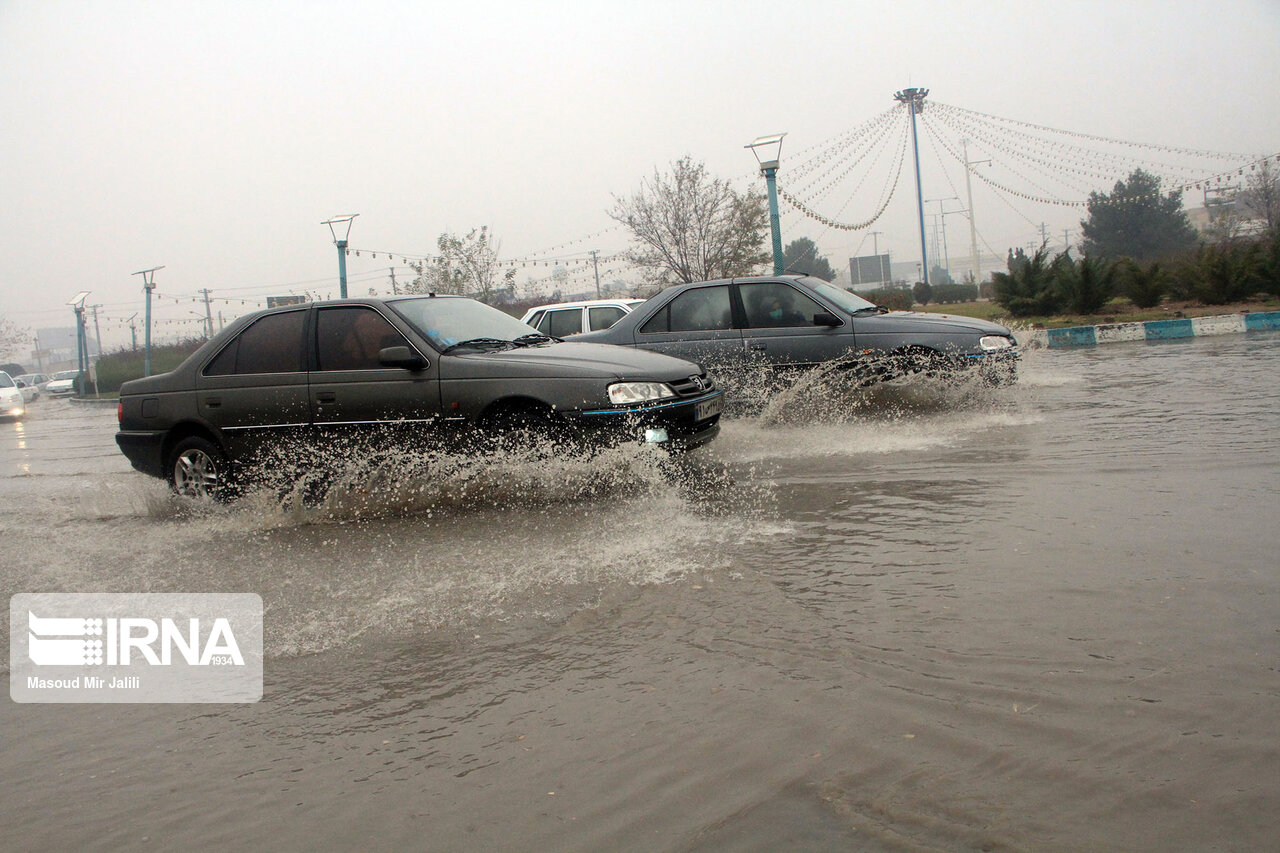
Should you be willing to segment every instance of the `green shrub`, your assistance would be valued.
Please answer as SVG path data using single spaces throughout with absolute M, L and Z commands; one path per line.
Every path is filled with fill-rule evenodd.
M 939 303 L 952 303 L 976 301 L 978 294 L 978 288 L 976 284 L 951 284 L 933 285 L 933 301 Z
M 1118 264 L 1117 272 L 1119 292 L 1139 308 L 1152 308 L 1159 304 L 1166 292 L 1168 275 L 1164 268 L 1157 262 L 1144 267 L 1129 257 Z
M 143 350 L 123 349 L 101 356 L 96 363 L 99 393 L 116 392 L 124 382 L 145 376 L 145 355 Z M 152 347 L 152 375 L 163 373 L 175 368 L 204 343 L 204 339 L 190 339 L 179 343 Z
M 1066 252 L 1057 257 L 1052 265 L 1055 286 L 1059 293 L 1062 307 L 1069 313 L 1084 315 L 1098 314 L 1114 295 L 1115 264 L 1101 258 L 1085 256 L 1074 262 Z
M 1207 305 L 1218 305 L 1249 298 L 1265 286 L 1263 246 L 1256 242 L 1228 244 L 1205 244 L 1193 255 L 1180 264 L 1170 289 L 1174 296 L 1195 300 Z
M 910 290 L 903 288 L 885 288 L 866 293 L 864 297 L 875 304 L 894 310 L 910 310 L 914 304 L 913 296 Z
M 992 282 L 996 302 L 1016 317 L 1055 315 L 1060 310 L 1061 300 L 1053 267 L 1056 261 L 1050 261 L 1047 248 L 1043 246 L 1028 258 L 1020 256 L 1010 263 L 1008 272 L 993 273 Z

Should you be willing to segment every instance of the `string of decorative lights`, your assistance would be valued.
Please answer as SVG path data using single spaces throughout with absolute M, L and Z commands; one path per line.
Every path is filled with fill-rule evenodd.
M 887 193 L 882 192 L 881 203 L 871 217 L 859 223 L 842 223 L 819 213 L 803 202 L 789 193 L 785 188 L 778 188 L 779 196 L 809 217 L 825 225 L 830 229 L 845 231 L 861 230 L 868 227 L 880 218 L 887 208 L 895 192 L 900 180 L 901 172 L 905 159 L 907 136 L 904 132 L 897 160 L 897 165 L 888 184 L 890 188 Z
M 1183 163 L 1177 164 L 1120 154 L 1115 152 L 1072 145 L 1060 141 L 1048 140 L 1015 130 L 973 121 L 972 116 L 962 111 L 944 107 L 933 112 L 940 119 L 962 135 L 969 135 L 981 141 L 989 148 L 998 148 L 1014 157 L 1025 158 L 1038 158 L 1059 172 L 1071 171 L 1083 176 L 1110 181 L 1125 177 L 1135 166 L 1158 175 L 1171 184 L 1193 179 L 1205 170 Z M 1001 136 L 1014 139 L 1034 148 L 1033 154 L 1008 144 L 997 141 Z
M 993 115 L 950 105 L 932 99 L 929 103 L 932 108 L 944 108 L 994 121 L 1058 134 L 1074 138 L 1091 140 L 1121 146 L 1143 148 L 1202 157 L 1239 161 L 1246 161 L 1254 159 L 1255 155 L 1211 151 L 1150 143 L 1137 142 L 1090 134 L 1063 130 Z

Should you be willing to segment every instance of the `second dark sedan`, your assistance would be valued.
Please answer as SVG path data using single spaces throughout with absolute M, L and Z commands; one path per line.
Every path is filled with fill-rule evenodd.
M 578 335 L 575 340 L 634 346 L 700 362 L 714 371 L 763 363 L 786 368 L 804 368 L 835 361 L 852 369 L 866 369 L 869 379 L 886 378 L 887 373 L 977 366 L 993 381 L 1011 381 L 1019 349 L 1009 328 L 984 320 L 946 315 L 890 311 L 818 278 L 784 275 L 691 283 L 670 288 L 637 307 L 608 330 Z

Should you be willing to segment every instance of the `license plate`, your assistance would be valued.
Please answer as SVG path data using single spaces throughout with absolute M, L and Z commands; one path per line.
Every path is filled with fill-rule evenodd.
M 723 397 L 719 396 L 712 399 L 703 401 L 695 405 L 695 421 L 702 421 L 721 413 L 723 406 Z

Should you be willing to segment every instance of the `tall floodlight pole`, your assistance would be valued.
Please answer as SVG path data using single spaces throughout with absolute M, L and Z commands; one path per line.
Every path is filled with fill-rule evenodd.
M 784 270 L 779 211 L 776 184 L 776 175 L 779 165 L 782 141 L 787 133 L 783 133 L 758 138 L 744 147 L 752 150 L 766 179 L 770 217 L 774 274 L 779 276 Z
M 339 263 L 340 298 L 347 298 L 346 252 L 347 252 L 349 232 L 353 221 L 359 214 L 352 214 L 338 217 L 334 217 L 321 223 L 329 226 L 334 243 L 338 249 Z M 346 227 L 341 238 L 337 236 L 337 227 L 345 223 Z
M 916 115 L 923 112 L 924 99 L 929 93 L 929 89 L 915 88 L 908 88 L 895 93 L 895 99 L 909 105 L 911 124 L 917 194 L 921 255 L 922 282 L 929 284 L 929 270 L 927 260 L 925 222 L 924 216 Z
M 85 391 L 84 374 L 86 370 L 86 346 L 84 320 L 84 302 L 90 292 L 85 291 L 79 293 L 71 300 L 67 304 L 73 307 L 76 319 L 77 345 L 77 391 L 82 395 Z
M 152 292 L 155 286 L 154 279 L 154 272 L 164 268 L 164 265 L 133 273 L 133 274 L 143 276 L 145 296 L 144 347 L 144 376 L 151 376 L 151 331 L 152 323 L 151 312 Z

